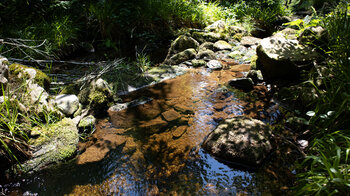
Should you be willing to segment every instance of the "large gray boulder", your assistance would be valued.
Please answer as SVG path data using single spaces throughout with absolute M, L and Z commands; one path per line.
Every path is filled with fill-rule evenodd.
M 0 56 L 0 88 L 1 88 L 2 85 L 4 88 L 5 89 L 7 85 L 8 81 L 9 70 L 8 67 L 8 60 L 4 57 Z M 0 95 L 2 95 L 2 90 L 0 89 Z
M 273 80 L 277 79 L 286 80 L 297 79 L 300 75 L 300 71 L 309 69 L 311 66 L 313 61 L 319 59 L 320 55 L 313 48 L 301 44 L 296 40 L 290 40 L 280 37 L 269 37 L 262 40 L 257 48 L 257 68 L 261 70 L 265 80 Z
M 258 167 L 267 156 L 272 149 L 272 146 L 270 142 L 271 134 L 271 129 L 265 124 L 262 121 L 242 116 L 234 117 L 234 118 L 225 120 L 223 124 L 221 124 L 213 131 L 209 134 L 207 138 L 202 145 L 205 150 L 215 157 L 231 162 L 250 168 L 254 168 Z
M 56 96 L 54 101 L 56 106 L 58 107 L 60 111 L 64 113 L 65 115 L 70 116 L 74 114 L 74 112 L 78 110 L 79 106 L 79 100 L 77 96 L 76 95 L 72 95 L 62 94 L 57 96 Z

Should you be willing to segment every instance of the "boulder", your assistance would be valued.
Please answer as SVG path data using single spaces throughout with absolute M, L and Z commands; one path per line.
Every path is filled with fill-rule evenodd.
M 247 78 L 253 79 L 251 80 L 255 83 L 253 84 L 256 84 L 263 81 L 263 77 L 261 71 L 259 70 L 250 70 L 247 75 Z
M 288 39 L 293 39 L 293 40 L 297 39 L 297 36 L 296 36 L 298 33 L 298 31 L 294 29 L 290 28 L 286 28 L 274 34 L 275 37 L 280 37 Z
M 198 49 L 199 45 L 199 44 L 196 40 L 191 37 L 183 35 L 182 35 L 177 38 L 177 39 L 172 42 L 171 47 L 170 47 L 165 61 L 166 61 L 176 54 L 181 52 L 187 49 L 191 48 Z
M 8 81 L 9 71 L 8 64 L 8 60 L 4 57 L 0 56 L 0 88 L 1 88 L 2 85 L 4 87 L 4 91 L 6 89 Z M 0 95 L 2 95 L 2 89 L 0 89 L 1 92 L 0 91 Z
M 223 124 L 220 124 L 215 130 L 211 132 L 203 143 L 203 148 L 212 155 L 223 160 L 235 163 L 241 166 L 244 166 L 248 168 L 257 168 L 263 161 L 267 157 L 269 153 L 272 149 L 272 146 L 270 141 L 272 133 L 270 128 L 260 120 L 250 118 L 242 116 L 238 116 L 231 119 L 226 119 Z
M 239 42 L 243 45 L 247 47 L 254 45 L 259 45 L 259 44 L 261 40 L 262 39 L 250 36 L 244 36 L 246 37 L 242 37 L 241 41 Z
M 194 48 L 190 48 L 183 51 L 172 56 L 163 63 L 171 65 L 176 65 L 188 60 L 190 60 L 196 57 L 197 52 L 196 51 Z
M 228 36 L 227 35 L 223 33 L 209 32 L 202 32 L 196 31 L 192 33 L 192 37 L 197 40 L 201 43 L 208 42 L 215 42 L 221 40 L 227 40 L 228 38 Z
M 113 100 L 113 94 L 112 90 L 107 82 L 101 78 L 94 80 L 88 84 L 79 92 L 78 96 L 79 100 L 83 105 L 87 105 L 93 110 L 97 113 L 101 112 L 105 112 L 107 109 L 108 103 L 112 102 Z
M 42 87 L 47 91 L 49 90 L 51 81 L 50 77 L 40 70 L 35 68 L 26 66 L 21 64 L 14 63 L 9 66 L 9 70 L 11 74 L 16 76 L 20 79 L 24 79 L 32 81 L 32 82 L 37 84 Z
M 197 60 L 198 59 L 195 59 L 191 61 L 193 67 L 201 67 L 206 65 L 206 61 L 201 59 Z
M 261 70 L 265 80 L 274 80 L 278 79 L 283 80 L 289 80 L 298 78 L 300 75 L 300 71 L 309 69 L 312 65 L 312 61 L 320 58 L 320 55 L 312 48 L 308 46 L 301 45 L 298 40 L 289 40 L 284 38 L 278 37 L 269 37 L 262 40 L 257 48 L 257 68 Z
M 42 168 L 51 164 L 60 162 L 70 158 L 75 154 L 77 149 L 77 145 L 79 141 L 79 137 L 78 130 L 75 123 L 72 119 L 64 118 L 64 119 L 54 124 L 42 127 L 35 127 L 32 131 L 31 135 L 37 136 L 36 139 L 32 138 L 28 143 L 34 148 L 33 157 L 29 160 L 22 164 L 22 169 L 24 172 L 37 171 Z
M 27 89 L 30 101 L 29 103 L 25 103 L 28 105 L 31 104 L 31 106 L 36 106 L 36 112 L 42 112 L 44 108 L 48 109 L 48 101 L 49 95 L 45 90 L 44 88 L 35 83 L 31 82 L 30 81 L 27 85 Z
M 222 63 L 220 61 L 216 60 L 210 60 L 206 65 L 209 69 L 216 70 L 222 69 Z
M 206 49 L 208 50 L 203 50 L 199 51 L 196 57 L 198 59 L 206 59 L 204 60 L 209 59 L 216 59 L 216 55 L 212 50 Z
M 214 43 L 210 42 L 206 42 L 202 43 L 199 47 L 199 52 L 202 51 L 208 50 L 212 50 L 213 52 L 214 48 Z
M 241 89 L 245 91 L 249 91 L 253 89 L 254 85 L 254 83 L 252 79 L 248 78 L 235 78 L 237 79 L 233 79 L 228 82 L 228 84 L 232 87 L 239 89 Z
M 232 48 L 232 46 L 228 43 L 226 41 L 220 40 L 216 42 L 215 42 L 213 46 L 216 51 L 223 50 L 231 50 Z
M 65 114 L 65 115 L 70 116 L 74 114 L 74 112 L 78 110 L 79 106 L 79 100 L 77 96 L 76 95 L 72 95 L 62 94 L 57 96 L 56 96 L 54 100 L 55 105 L 59 108 L 59 110 Z

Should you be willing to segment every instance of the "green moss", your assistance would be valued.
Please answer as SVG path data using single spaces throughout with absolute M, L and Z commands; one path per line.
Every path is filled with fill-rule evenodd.
M 42 127 L 36 127 L 33 131 L 40 136 L 35 139 L 30 139 L 29 144 L 33 145 L 35 149 L 40 149 L 35 152 L 33 158 L 23 164 L 23 171 L 26 172 L 32 171 L 36 171 L 42 167 L 50 164 L 55 163 L 66 160 L 74 155 L 76 151 L 79 138 L 78 131 L 75 122 L 71 119 L 66 118 L 56 123 Z
M 36 71 L 36 75 L 34 79 L 35 82 L 46 90 L 49 90 L 50 85 L 51 81 L 51 78 L 45 74 L 45 73 L 38 69 L 31 67 L 26 66 L 21 64 L 15 63 L 13 65 L 12 63 L 9 67 L 10 74 L 17 76 L 21 73 L 23 74 L 23 70 L 28 69 L 33 69 Z M 28 77 L 27 73 L 26 75 L 25 73 L 25 77 Z
M 243 36 L 243 34 L 241 33 L 237 33 L 233 36 L 233 40 L 234 39 L 238 41 L 241 41 Z
M 251 57 L 250 62 L 251 68 L 252 70 L 256 70 L 257 68 L 257 61 L 258 57 L 259 56 L 255 55 Z
M 90 92 L 89 97 L 89 102 L 92 104 L 101 104 L 107 102 L 108 97 L 106 96 L 107 95 L 105 94 L 109 92 L 106 92 L 98 90 L 93 90 L 95 91 Z

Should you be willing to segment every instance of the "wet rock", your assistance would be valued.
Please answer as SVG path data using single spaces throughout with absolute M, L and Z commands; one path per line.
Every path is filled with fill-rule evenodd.
M 199 52 L 202 51 L 208 50 L 212 50 L 213 52 L 214 48 L 214 43 L 210 42 L 205 42 L 199 46 Z
M 172 56 L 185 50 L 191 48 L 197 49 L 199 47 L 199 43 L 194 39 L 192 37 L 184 36 L 186 35 L 182 35 L 177 38 L 177 39 L 172 42 L 171 47 L 170 47 L 165 61 L 166 61 L 172 57 Z
M 193 112 L 192 108 L 190 108 L 182 104 L 177 104 L 173 106 L 175 110 L 183 114 L 194 114 L 194 110 Z
M 202 147 L 212 155 L 219 158 L 227 161 L 236 163 L 242 166 L 251 167 L 255 168 L 259 166 L 267 156 L 272 149 L 272 146 L 270 142 L 271 135 L 271 131 L 269 127 L 261 121 L 259 120 L 241 116 L 225 120 L 223 124 L 221 124 L 213 131 L 209 134 L 207 138 L 203 143 Z
M 216 70 L 222 69 L 222 65 L 220 61 L 216 60 L 210 60 L 206 65 L 209 69 Z
M 284 102 L 284 103 L 288 103 L 297 102 L 299 107 L 309 108 L 314 103 L 319 99 L 322 92 L 323 91 L 317 91 L 313 86 L 304 84 L 297 84 L 299 85 L 295 85 L 288 87 L 281 88 L 281 89 L 278 93 L 278 99 Z
M 261 71 L 259 70 L 250 70 L 247 75 L 247 78 L 253 79 L 251 80 L 255 83 L 253 84 L 256 84 L 263 81 L 263 77 Z
M 215 50 L 219 51 L 220 50 L 231 50 L 232 48 L 232 46 L 228 43 L 226 41 L 220 40 L 216 42 L 215 42 L 213 46 Z
M 177 127 L 173 132 L 172 130 L 172 134 L 173 138 L 179 138 L 186 132 L 188 127 L 186 126 L 179 126 L 181 127 Z
M 62 111 L 65 115 L 69 116 L 73 115 L 75 111 L 77 111 L 79 107 L 79 100 L 77 96 L 75 95 L 69 95 L 63 94 L 55 97 L 54 101 L 55 105 L 60 109 L 58 110 Z
M 298 78 L 300 75 L 300 71 L 303 70 L 310 69 L 312 61 L 321 57 L 313 48 L 306 46 L 302 45 L 296 40 L 289 40 L 284 38 L 278 37 L 270 37 L 262 40 L 260 44 L 257 48 L 257 53 L 258 57 L 257 62 L 257 68 L 261 70 L 265 80 L 274 80 L 278 79 L 285 80 L 290 80 Z
M 96 122 L 96 118 L 94 116 L 90 115 L 88 116 L 87 116 L 81 119 L 78 125 L 78 128 L 83 128 L 83 129 L 85 128 L 92 127 L 94 126 Z
M 49 90 L 51 81 L 50 77 L 40 70 L 30 67 L 20 64 L 14 63 L 9 66 L 9 70 L 11 74 L 18 77 L 19 79 L 28 80 L 30 80 L 26 82 L 29 83 L 29 81 L 33 83 L 35 83 L 42 87 L 47 91 Z
M 141 124 L 138 126 L 141 128 L 146 132 L 151 134 L 159 132 L 162 128 L 168 125 L 169 124 L 165 121 L 164 121 L 160 116 L 155 119 L 148 121 L 142 122 L 141 120 Z
M 259 44 L 261 40 L 262 39 L 250 36 L 244 36 L 246 37 L 242 37 L 241 41 L 239 42 L 243 45 L 247 47 L 254 45 L 259 45 Z
M 191 61 L 193 67 L 201 67 L 206 65 L 206 61 L 199 59 L 200 60 L 195 59 Z
M 230 86 L 235 87 L 233 88 L 241 89 L 245 91 L 249 91 L 253 89 L 254 85 L 254 83 L 252 79 L 248 78 L 235 78 L 237 79 L 233 79 L 228 82 Z
M 169 59 L 165 60 L 164 64 L 173 65 L 179 64 L 185 61 L 190 60 L 194 58 L 195 58 L 197 53 L 195 49 L 191 48 L 189 49 L 187 49 L 170 57 Z
M 50 164 L 60 162 L 72 157 L 76 152 L 79 139 L 78 131 L 75 123 L 72 119 L 64 118 L 64 119 L 54 124 L 42 127 L 37 127 L 32 130 L 40 135 L 37 139 L 31 139 L 28 143 L 34 147 L 33 158 L 27 161 L 22 165 L 22 169 L 24 172 L 37 171 L 42 168 Z
M 170 110 L 163 112 L 162 115 L 165 120 L 169 122 L 177 120 L 181 118 L 181 115 L 173 109 L 170 109 Z
M 0 56 L 0 87 L 3 86 L 5 90 L 7 86 L 9 73 L 8 62 L 7 58 Z M 0 95 L 2 95 L 2 91 L 1 89 Z
M 213 51 L 208 49 L 209 50 L 205 50 L 199 51 L 196 58 L 201 59 L 209 60 L 216 59 L 216 55 Z

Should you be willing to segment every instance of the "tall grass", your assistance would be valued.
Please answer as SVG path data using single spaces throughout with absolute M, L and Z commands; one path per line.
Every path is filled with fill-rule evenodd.
M 324 48 L 328 53 L 331 59 L 328 65 L 329 74 L 322 76 L 323 89 L 319 89 L 314 85 L 318 90 L 320 97 L 315 105 L 314 114 L 310 120 L 314 137 L 310 150 L 310 155 L 298 167 L 303 171 L 299 175 L 298 185 L 295 189 L 299 195 L 347 195 L 350 190 L 350 169 L 349 164 L 350 142 L 350 131 L 349 127 L 350 111 L 350 60 L 349 56 L 350 52 L 350 36 L 348 32 L 350 32 L 350 10 L 349 3 L 341 3 L 336 9 L 325 18 L 324 25 L 329 34 L 329 48 Z

